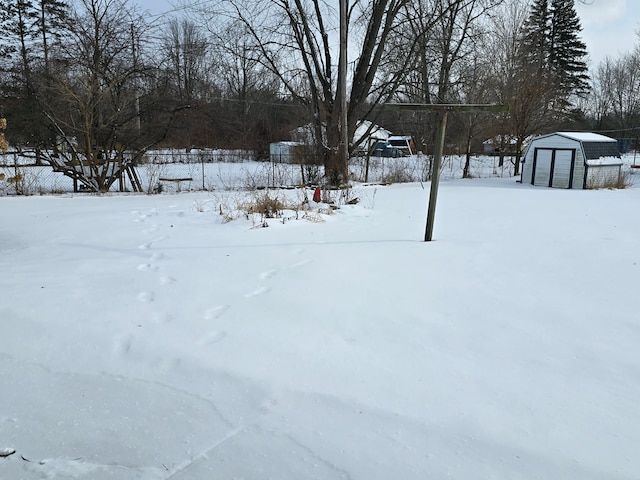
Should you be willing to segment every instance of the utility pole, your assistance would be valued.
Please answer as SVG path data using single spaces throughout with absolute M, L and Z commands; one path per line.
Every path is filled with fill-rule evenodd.
M 408 104 L 390 103 L 384 105 L 384 109 L 415 111 L 436 111 L 438 115 L 438 123 L 434 148 L 433 170 L 431 182 L 429 202 L 425 232 L 424 241 L 432 241 L 438 190 L 439 186 L 440 167 L 444 146 L 444 142 L 446 130 L 447 116 L 450 111 L 464 111 L 502 112 L 510 110 L 508 105 L 486 104 Z
M 340 137 L 338 153 L 340 165 L 344 166 L 348 165 L 348 148 L 349 142 L 347 116 L 347 56 L 347 48 L 348 28 L 347 15 L 348 9 L 347 0 L 340 0 L 340 42 L 338 94 L 340 98 Z
M 134 97 L 135 119 L 135 126 L 139 136 L 141 132 L 140 107 L 140 100 L 138 88 L 137 54 L 136 47 L 135 27 L 132 22 L 130 26 L 131 31 L 132 53 L 134 74 L 133 78 L 134 86 Z

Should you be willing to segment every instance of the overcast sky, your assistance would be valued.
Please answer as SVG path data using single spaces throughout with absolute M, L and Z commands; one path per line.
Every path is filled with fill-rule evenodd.
M 636 31 L 640 28 L 640 0 L 585 0 L 589 4 L 583 4 L 576 0 L 576 8 L 581 20 L 583 28 L 582 37 L 588 48 L 592 63 L 596 64 L 606 56 L 618 57 L 618 54 L 629 52 L 637 41 Z M 142 9 L 147 10 L 151 13 L 158 14 L 173 10 L 170 0 L 128 0 L 138 3 Z
M 629 52 L 638 41 L 636 33 L 640 26 L 640 0 L 589 0 L 589 4 L 581 4 L 576 1 L 576 9 L 580 17 L 583 28 L 582 37 L 587 45 L 593 63 L 597 63 L 607 56 L 615 57 L 619 54 Z

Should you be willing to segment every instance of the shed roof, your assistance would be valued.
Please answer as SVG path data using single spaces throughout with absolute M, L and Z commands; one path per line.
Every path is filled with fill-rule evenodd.
M 557 132 L 557 134 L 579 141 L 584 142 L 618 142 L 614 139 L 600 134 L 595 133 L 583 132 Z
M 556 132 L 550 134 L 541 136 L 536 138 L 547 138 L 556 135 L 580 142 L 585 156 L 585 160 L 598 159 L 604 157 L 619 157 L 620 153 L 617 140 L 597 133 L 581 132 Z

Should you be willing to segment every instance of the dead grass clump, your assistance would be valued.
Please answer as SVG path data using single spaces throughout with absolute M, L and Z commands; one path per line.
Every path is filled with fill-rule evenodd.
M 287 206 L 281 199 L 276 196 L 271 196 L 268 191 L 255 195 L 241 207 L 248 215 L 257 214 L 266 219 L 273 218 L 281 218 L 283 212 Z
M 324 217 L 333 214 L 334 209 L 340 208 L 334 203 L 316 203 L 309 200 L 310 193 L 307 189 L 275 190 L 266 189 L 249 192 L 225 192 L 217 191 L 212 194 L 214 198 L 212 210 L 217 211 L 223 223 L 227 223 L 239 219 L 244 219 L 249 221 L 253 224 L 254 228 L 271 226 L 274 219 L 283 224 L 294 220 L 304 220 L 315 223 L 320 223 L 325 221 Z M 330 192 L 342 200 L 351 194 L 346 189 Z M 351 202 L 341 201 L 340 204 L 351 203 L 356 203 L 357 199 L 352 198 Z
M 605 188 L 618 189 L 625 189 L 630 187 L 633 185 L 633 181 L 630 175 L 630 171 L 622 171 L 618 177 L 617 181 L 613 182 L 612 186 L 608 186 Z
M 408 183 L 416 181 L 414 177 L 413 173 L 406 164 L 396 163 L 383 175 L 382 179 L 382 183 L 386 184 L 403 183 Z
M 631 187 L 634 183 L 628 170 L 624 170 L 616 177 L 608 177 L 598 182 L 594 181 L 589 183 L 588 188 L 591 189 L 608 189 L 612 190 L 621 189 L 625 189 Z

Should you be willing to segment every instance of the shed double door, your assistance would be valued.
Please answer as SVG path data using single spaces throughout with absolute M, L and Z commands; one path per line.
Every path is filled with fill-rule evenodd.
M 572 188 L 576 153 L 576 149 L 536 148 L 534 152 L 532 184 L 538 186 L 545 186 L 557 188 Z

